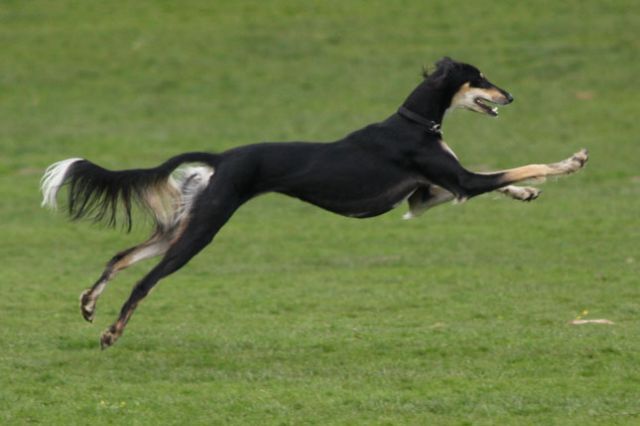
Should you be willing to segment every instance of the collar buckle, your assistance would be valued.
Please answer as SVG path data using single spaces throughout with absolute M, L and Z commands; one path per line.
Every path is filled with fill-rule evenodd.
M 402 106 L 397 111 L 399 115 L 424 127 L 428 131 L 436 134 L 442 136 L 443 134 L 440 123 L 428 119 Z

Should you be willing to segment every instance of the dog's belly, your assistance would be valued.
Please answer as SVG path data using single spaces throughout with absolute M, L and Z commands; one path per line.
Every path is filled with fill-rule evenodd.
M 352 184 L 341 184 L 337 185 L 325 184 L 321 191 L 306 191 L 302 194 L 294 193 L 289 194 L 326 210 L 345 216 L 357 218 L 366 218 L 381 215 L 391 210 L 407 199 L 416 189 L 420 184 L 411 178 L 386 184 L 361 182 Z

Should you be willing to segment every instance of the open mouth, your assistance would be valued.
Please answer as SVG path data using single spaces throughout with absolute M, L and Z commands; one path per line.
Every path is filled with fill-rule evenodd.
M 488 105 L 488 103 L 492 103 L 493 105 L 493 102 L 487 99 L 479 97 L 475 97 L 473 101 L 476 105 L 480 107 L 482 111 L 489 115 L 494 117 L 498 116 L 498 109 L 497 107 Z

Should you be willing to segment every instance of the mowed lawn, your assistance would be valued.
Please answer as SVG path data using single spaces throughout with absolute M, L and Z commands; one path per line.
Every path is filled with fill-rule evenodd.
M 640 423 L 640 131 L 637 86 L 640 69 L 640 7 L 637 1 L 488 2 L 444 1 L 184 1 L 16 1 L 0 3 L 0 424 L 238 424 L 603 425 Z M 130 235 L 39 209 L 38 182 L 46 165 L 70 157 L 84 157 L 108 168 L 150 167 L 182 151 L 221 151 L 237 145 L 262 141 L 303 140 L 329 141 L 391 114 L 420 80 L 421 68 L 446 55 L 475 64 L 494 82 L 517 98 L 496 120 L 460 110 L 450 115 L 444 125 L 446 140 L 469 168 L 486 171 L 529 163 L 561 160 L 584 146 L 592 153 L 587 168 L 574 176 L 545 183 L 541 198 L 525 204 L 488 194 L 461 205 L 442 206 L 413 221 L 401 221 L 404 206 L 381 217 L 367 220 L 346 219 L 279 195 L 265 195 L 245 205 L 211 245 L 182 270 L 161 282 L 136 312 L 122 338 L 106 352 L 99 349 L 98 336 L 114 320 L 132 285 L 154 264 L 150 260 L 121 273 L 102 296 L 93 325 L 81 319 L 77 296 L 97 279 L 105 262 L 117 251 L 144 240 L 150 225 L 142 217 Z M 569 325 L 575 318 L 612 320 L 614 325 Z

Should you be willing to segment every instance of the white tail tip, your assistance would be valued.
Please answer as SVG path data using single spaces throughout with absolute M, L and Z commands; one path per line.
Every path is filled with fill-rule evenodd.
M 41 180 L 41 191 L 43 195 L 43 199 L 41 205 L 43 207 L 48 207 L 54 209 L 57 207 L 56 198 L 57 192 L 64 182 L 69 167 L 74 163 L 83 160 L 82 158 L 72 158 L 56 162 L 47 168 Z

